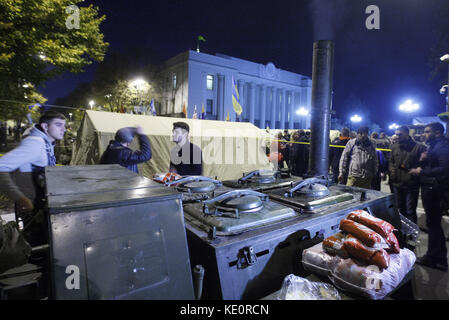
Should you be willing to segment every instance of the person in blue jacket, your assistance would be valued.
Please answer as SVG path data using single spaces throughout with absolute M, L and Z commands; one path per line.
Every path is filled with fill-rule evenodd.
M 138 174 L 138 169 L 137 164 L 150 160 L 152 156 L 151 147 L 149 140 L 144 133 L 142 127 L 126 127 L 118 130 L 115 135 L 115 139 L 111 140 L 107 148 L 101 157 L 100 164 L 118 164 Z M 140 150 L 133 150 L 129 148 L 129 146 L 137 134 L 140 146 Z

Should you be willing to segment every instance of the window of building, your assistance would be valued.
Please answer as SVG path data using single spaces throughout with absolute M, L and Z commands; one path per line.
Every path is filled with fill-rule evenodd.
M 213 83 L 214 85 L 214 76 L 208 74 L 207 77 L 206 81 L 206 85 L 208 90 L 213 90 L 214 88 Z
M 177 87 L 177 80 L 176 73 L 174 73 L 172 77 L 173 90 L 174 89 L 178 88 Z
M 209 115 L 213 114 L 213 100 L 211 99 L 207 99 L 206 104 L 206 114 L 211 114 Z

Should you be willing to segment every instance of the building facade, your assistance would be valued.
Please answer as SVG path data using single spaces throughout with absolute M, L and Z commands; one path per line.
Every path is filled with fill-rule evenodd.
M 238 120 L 244 122 L 250 122 L 261 128 L 281 129 L 310 128 L 311 84 L 312 80 L 308 77 L 279 69 L 271 62 L 265 65 L 244 60 L 220 54 L 213 55 L 192 51 L 186 51 L 168 60 L 163 64 L 159 75 L 162 82 L 162 98 L 159 106 L 158 115 L 177 116 L 182 114 L 184 105 L 186 106 L 188 118 L 192 118 L 195 106 L 199 117 L 204 105 L 205 119 L 214 120 L 226 120 L 228 114 L 231 121 L 236 121 L 236 115 L 232 103 L 232 92 L 233 78 L 237 86 L 243 111 Z M 297 112 L 300 108 L 302 112 Z

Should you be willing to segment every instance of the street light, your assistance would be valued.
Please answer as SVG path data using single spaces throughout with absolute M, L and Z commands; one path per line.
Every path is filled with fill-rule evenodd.
M 89 103 L 91 110 L 92 108 L 95 103 L 93 100 L 90 100 Z
M 69 113 L 69 119 L 71 122 L 72 117 L 72 113 Z
M 443 62 L 447 61 L 448 63 L 448 86 L 449 84 L 449 54 L 446 54 L 439 58 Z M 446 112 L 449 112 L 449 88 L 447 88 L 447 99 Z
M 307 116 L 309 112 L 306 108 L 302 107 L 300 107 L 296 112 L 297 115 L 303 116 Z
M 353 122 L 356 122 L 357 123 L 362 121 L 362 118 L 360 116 L 356 115 L 353 116 L 349 119 Z
M 139 79 L 136 79 L 131 82 L 131 86 L 135 88 L 138 94 L 139 98 L 139 105 L 143 104 L 142 103 L 142 93 L 145 89 L 145 87 L 147 84 L 145 80 L 141 78 L 137 78 Z
M 402 104 L 399 106 L 399 110 L 409 113 L 413 112 L 419 109 L 420 108 L 419 104 L 413 103 L 413 101 L 409 99 L 410 100 L 407 100 Z
M 391 130 L 395 130 L 399 128 L 399 126 L 395 123 L 394 123 L 390 125 L 389 128 Z

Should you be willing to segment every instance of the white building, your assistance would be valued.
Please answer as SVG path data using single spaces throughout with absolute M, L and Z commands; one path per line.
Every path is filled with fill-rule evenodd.
M 163 92 L 158 115 L 180 116 L 186 103 L 188 118 L 192 117 L 196 105 L 199 116 L 203 106 L 208 120 L 225 120 L 229 112 L 230 121 L 235 121 L 236 116 L 232 104 L 232 77 L 236 82 L 240 96 L 240 102 L 243 108 L 240 121 L 252 123 L 261 128 L 281 129 L 310 128 L 311 82 L 311 78 L 279 69 L 272 62 L 264 65 L 220 54 L 212 55 L 191 51 L 186 51 L 166 61 L 161 67 L 160 76 L 162 80 L 162 88 Z M 301 108 L 308 111 L 307 115 L 296 113 Z

